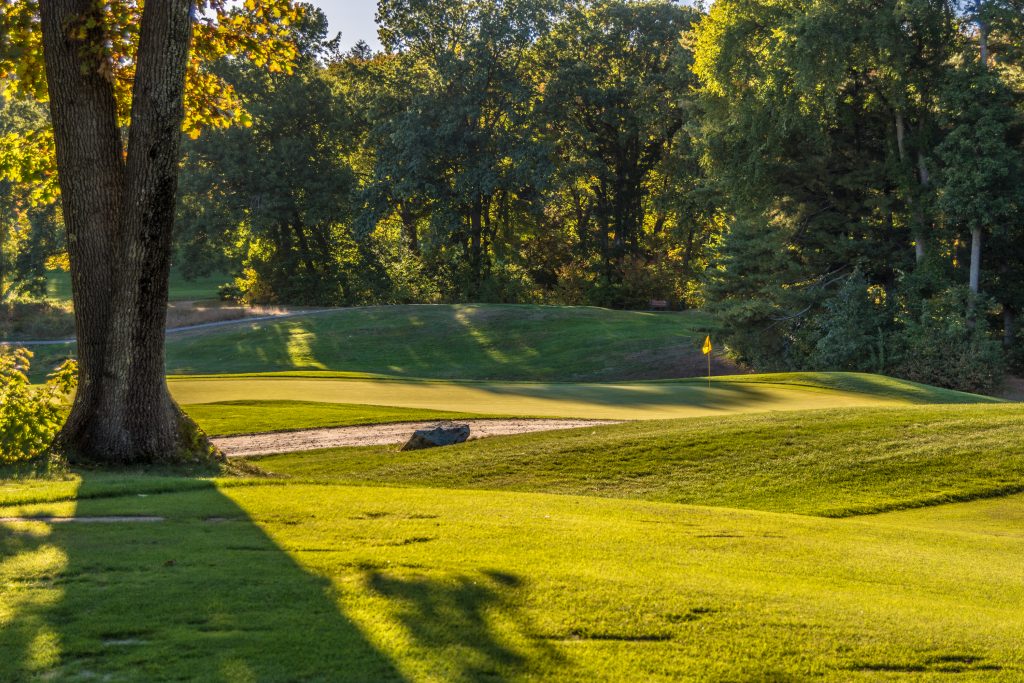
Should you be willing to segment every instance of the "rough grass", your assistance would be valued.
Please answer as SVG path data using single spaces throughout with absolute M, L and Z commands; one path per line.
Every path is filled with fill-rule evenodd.
M 66 338 L 74 335 L 74 317 L 69 303 L 43 302 L 10 302 L 0 304 L 0 340 L 17 341 L 21 340 Z
M 831 516 L 844 516 L 944 503 L 1024 491 L 1024 451 L 1019 447 L 1024 431 L 1024 410 L 1018 405 L 936 406 L 890 409 L 853 409 L 636 423 L 487 439 L 441 449 L 397 453 L 393 447 L 344 448 L 264 457 L 258 461 L 263 469 L 300 478 L 340 483 L 528 491 L 652 500 Z
M 229 275 L 216 273 L 191 280 L 186 280 L 179 270 L 175 268 L 171 272 L 169 282 L 169 301 L 186 301 L 210 299 L 217 299 L 219 295 L 218 287 L 231 279 Z M 71 303 L 71 291 L 70 274 L 65 271 L 55 270 L 49 272 L 47 276 L 47 295 L 49 299 L 60 302 Z
M 74 324 L 74 315 L 70 302 L 58 303 L 48 302 L 16 303 L 0 306 L 0 341 L 55 341 L 73 338 L 75 333 Z M 166 324 L 168 329 L 218 322 L 241 320 L 246 318 L 282 314 L 285 310 L 275 307 L 250 307 L 228 304 L 218 301 L 172 301 L 168 306 Z M 46 364 L 55 364 L 65 357 L 72 357 L 76 345 L 70 343 L 35 348 Z
M 463 681 L 488 680 L 602 681 L 665 680 L 873 680 L 898 676 L 1020 679 L 1024 672 L 1019 636 L 1024 625 L 1024 586 L 1019 577 L 1024 538 L 952 527 L 929 528 L 893 515 L 857 520 L 833 520 L 740 510 L 538 494 L 244 482 L 199 482 L 187 492 L 90 498 L 91 474 L 79 482 L 82 500 L 0 509 L 0 514 L 162 515 L 167 521 L 151 524 L 70 525 L 36 522 L 0 524 L 0 678 L 180 680 L 201 676 L 213 680 Z M 1023 501 L 1009 498 L 1005 506 L 1019 516 Z
M 256 373 L 286 371 L 339 371 L 409 378 L 556 381 L 601 381 L 703 376 L 707 368 L 699 348 L 704 336 L 713 327 L 710 316 L 699 312 L 663 313 L 611 310 L 587 307 L 496 305 L 415 305 L 340 309 L 335 312 L 177 334 L 167 340 L 167 367 L 170 374 Z M 45 349 L 49 363 L 74 353 L 73 345 Z M 715 374 L 735 373 L 737 368 L 717 359 L 714 364 Z
M 166 325 L 168 329 L 186 327 L 211 323 L 241 320 L 246 318 L 285 314 L 287 310 L 279 307 L 267 306 L 244 306 L 217 301 L 172 301 L 168 307 Z
M 9 341 L 53 340 L 73 338 L 75 331 L 69 272 L 61 271 L 49 271 L 46 300 L 41 302 L 28 302 L 0 305 L 0 340 Z M 243 307 L 224 305 L 218 301 L 218 286 L 231 279 L 225 275 L 213 275 L 191 281 L 186 280 L 175 269 L 170 276 L 168 327 L 172 327 L 216 321 L 237 319 L 259 314 Z M 75 353 L 75 345 L 40 347 L 36 349 L 41 365 L 54 366 Z M 207 300 L 207 304 L 197 307 L 185 302 Z

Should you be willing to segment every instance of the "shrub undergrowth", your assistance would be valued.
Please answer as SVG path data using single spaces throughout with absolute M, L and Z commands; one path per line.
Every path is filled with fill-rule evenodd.
M 0 347 L 0 464 L 10 464 L 29 461 L 45 454 L 63 423 L 67 400 L 77 383 L 77 363 L 72 360 L 65 361 L 49 376 L 44 384 L 37 386 L 31 385 L 28 374 L 33 354 L 25 348 L 8 349 Z

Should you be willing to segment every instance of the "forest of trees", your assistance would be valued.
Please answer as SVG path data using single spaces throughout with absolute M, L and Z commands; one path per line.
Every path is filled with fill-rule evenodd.
M 660 0 L 381 0 L 377 9 L 382 51 L 361 44 L 343 52 L 314 7 L 290 29 L 299 53 L 295 70 L 273 72 L 250 60 L 226 57 L 213 66 L 245 104 L 229 124 L 184 140 L 173 262 L 185 275 L 226 274 L 223 295 L 247 302 L 324 305 L 429 302 L 538 302 L 643 308 L 653 299 L 714 312 L 732 355 L 758 370 L 813 369 L 881 372 L 945 386 L 987 391 L 1024 362 L 1017 316 L 1024 311 L 1024 0 L 842 0 L 717 0 L 706 9 Z M 9 97 L 0 102 L 0 302 L 35 297 L 44 292 L 46 271 L 62 261 L 65 237 L 53 172 L 25 149 L 53 145 L 46 106 Z

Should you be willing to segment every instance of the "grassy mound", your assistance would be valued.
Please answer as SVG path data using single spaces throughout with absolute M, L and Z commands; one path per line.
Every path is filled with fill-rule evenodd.
M 449 305 L 441 306 L 397 306 L 350 309 L 318 315 L 194 333 L 168 340 L 167 369 L 173 374 L 240 373 L 297 370 L 335 370 L 420 378 L 561 381 L 599 381 L 693 376 L 707 373 L 699 347 L 711 318 L 701 313 L 650 313 L 576 307 L 496 305 Z
M 535 494 L 246 482 L 200 482 L 197 489 L 159 495 L 90 496 L 91 475 L 85 475 L 76 501 L 0 508 L 0 515 L 158 515 L 164 522 L 77 525 L 18 522 L 0 523 L 0 679 L 143 678 L 154 681 L 193 678 L 200 671 L 222 680 L 681 680 L 870 680 L 900 674 L 1022 677 L 1024 668 L 1018 635 L 1024 626 L 1024 592 L 1018 574 L 1024 538 L 902 523 L 898 514 L 860 520 L 831 520 L 749 511 Z
M 804 388 L 851 394 L 860 394 L 907 403 L 947 404 L 958 403 L 996 403 L 998 399 L 875 374 L 844 372 L 791 372 L 737 375 L 713 379 L 712 384 L 723 383 L 736 387 L 770 385 L 791 388 Z
M 701 419 L 637 423 L 488 439 L 443 449 L 396 453 L 393 447 L 340 448 L 301 454 L 270 456 L 258 462 L 267 470 L 302 478 L 345 483 L 529 491 L 640 499 L 831 516 L 845 516 L 943 503 L 1024 491 L 1024 454 L 1018 446 L 1024 433 L 1021 407 L 1014 405 L 994 406 L 937 406 L 890 409 L 859 409 L 732 416 L 714 420 Z

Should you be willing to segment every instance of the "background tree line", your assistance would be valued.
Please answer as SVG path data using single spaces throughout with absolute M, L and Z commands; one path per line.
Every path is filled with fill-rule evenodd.
M 661 0 L 380 0 L 378 14 L 382 52 L 360 45 L 343 53 L 316 9 L 292 27 L 300 58 L 293 73 L 272 73 L 242 58 L 224 59 L 216 69 L 245 102 L 244 125 L 209 130 L 185 144 L 175 244 L 177 267 L 189 274 L 231 273 L 225 294 L 245 301 L 316 305 L 464 301 L 577 303 L 642 308 L 652 299 L 667 299 L 676 307 L 705 306 L 717 313 L 732 353 L 757 369 L 868 370 L 969 389 L 990 389 L 1009 365 L 1021 365 L 1016 315 L 1024 308 L 1024 15 L 1021 0 L 848 0 L 823 4 L 799 0 L 717 0 L 707 11 Z M 5 174 L 0 297 L 36 294 L 45 262 L 62 249 L 59 212 L 46 193 L 28 199 L 24 189 L 41 187 L 45 168 Z M 45 110 L 5 102 L 0 135 L 46 136 Z M 0 144 L 0 155 L 17 156 L 17 144 Z
M 706 295 L 730 332 L 732 347 L 742 358 L 760 369 L 869 370 L 965 389 L 989 390 L 1000 380 L 1006 361 L 1021 366 L 1016 318 L 1024 303 L 1024 162 L 1022 100 L 1024 94 L 1022 4 L 1017 0 L 986 0 L 961 4 L 944 0 L 849 0 L 838 4 L 753 0 L 718 0 L 696 28 L 694 70 L 701 84 L 703 162 L 729 227 L 707 276 Z
M 644 306 L 653 297 L 685 305 L 699 302 L 698 277 L 705 267 L 716 222 L 713 204 L 692 192 L 701 173 L 686 125 L 693 123 L 691 53 L 679 40 L 699 17 L 696 11 L 665 2 L 566 2 L 547 0 L 413 2 L 386 0 L 378 5 L 383 52 L 375 53 L 362 45 L 342 54 L 315 12 L 301 28 L 302 63 L 293 76 L 266 75 L 239 62 L 224 64 L 226 75 L 247 98 L 253 126 L 212 132 L 187 145 L 178 240 L 182 264 L 195 270 L 225 268 L 239 274 L 232 294 L 251 300 L 319 304 L 432 301 L 557 302 Z

